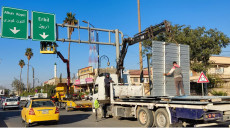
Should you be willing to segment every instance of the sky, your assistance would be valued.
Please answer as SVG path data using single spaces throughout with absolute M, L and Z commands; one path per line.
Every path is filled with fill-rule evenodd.
M 79 26 L 89 26 L 81 21 L 88 21 L 97 28 L 108 29 L 113 30 L 118 29 L 126 35 L 131 37 L 139 32 L 138 31 L 137 0 L 70 0 L 66 1 L 62 0 L 0 0 L 0 7 L 6 6 L 21 9 L 29 10 L 29 19 L 31 19 L 31 12 L 34 11 L 52 13 L 56 15 L 56 23 L 62 24 L 67 12 L 72 12 L 76 14 L 76 17 L 79 21 Z M 142 31 L 143 30 L 151 25 L 157 24 L 167 19 L 172 24 L 181 24 L 190 25 L 193 29 L 199 26 L 203 26 L 208 29 L 212 28 L 216 28 L 221 31 L 229 37 L 230 37 L 230 18 L 229 16 L 230 12 L 229 8 L 230 2 L 229 0 L 154 0 L 140 0 L 141 24 Z M 26 48 L 32 48 L 34 55 L 30 61 L 30 65 L 35 68 L 35 85 L 39 85 L 44 82 L 54 77 L 54 63 L 57 63 L 57 77 L 62 73 L 62 77 L 66 77 L 66 66 L 57 55 L 52 55 L 40 54 L 40 43 L 39 41 L 10 39 L 4 38 L 0 38 L 0 86 L 3 86 L 7 88 L 12 88 L 11 85 L 13 79 L 15 78 L 19 79 L 20 73 L 20 67 L 18 64 L 20 59 L 23 59 L 27 63 L 27 59 L 24 55 Z M 71 78 L 80 69 L 88 66 L 89 56 L 89 44 L 71 43 L 70 64 Z M 124 65 L 126 69 L 139 69 L 139 57 L 138 44 L 137 44 L 130 47 L 127 53 Z M 116 53 L 115 46 L 100 45 L 100 56 L 105 55 L 109 57 L 110 65 L 116 67 L 115 61 L 116 57 Z M 59 46 L 58 49 L 66 59 L 68 55 L 68 42 L 56 42 Z M 27 66 L 24 66 L 22 73 L 22 80 L 26 85 L 27 73 Z M 219 55 L 230 57 L 230 47 L 228 47 L 223 49 L 223 52 Z M 99 34 L 99 41 L 106 41 L 108 34 Z M 66 37 L 67 33 L 66 29 L 60 29 L 60 37 Z M 107 66 L 107 62 L 104 58 L 101 62 L 102 68 Z M 32 83 L 32 70 L 30 66 L 30 72 L 29 77 L 31 85 Z M 81 38 L 87 39 L 87 33 L 83 32 L 81 34 Z M 146 67 L 146 58 L 143 59 L 144 67 Z M 75 30 L 72 37 L 76 37 L 77 33 Z M 3 12 L 0 9 L 0 14 Z

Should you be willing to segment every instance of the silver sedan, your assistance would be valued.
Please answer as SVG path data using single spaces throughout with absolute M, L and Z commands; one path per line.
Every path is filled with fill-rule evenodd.
M 3 110 L 10 108 L 19 108 L 19 103 L 20 103 L 17 98 L 7 98 L 2 102 L 2 106 Z

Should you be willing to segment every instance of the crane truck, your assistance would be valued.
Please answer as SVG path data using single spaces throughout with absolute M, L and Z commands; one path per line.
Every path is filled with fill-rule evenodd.
M 65 108 L 67 112 L 68 111 L 72 109 L 85 109 L 92 108 L 92 102 L 89 100 L 78 100 L 74 99 L 73 95 L 74 93 L 74 89 L 71 83 L 70 82 L 70 75 L 69 60 L 64 58 L 64 56 L 55 48 L 57 48 L 57 44 L 53 42 L 49 42 L 43 41 L 39 43 L 41 44 L 41 46 L 40 53 L 45 54 L 57 54 L 58 57 L 65 63 L 66 63 L 67 67 L 67 83 L 58 83 L 53 94 L 53 100 L 56 100 L 56 105 L 60 108 Z
M 164 84 L 156 84 L 161 82 L 159 81 L 153 81 L 153 78 L 151 77 L 152 82 L 154 82 L 155 86 L 153 86 L 153 83 L 150 85 L 151 91 L 150 96 L 145 96 L 143 84 L 137 85 L 132 85 L 130 82 L 126 83 L 123 82 L 125 77 L 122 74 L 124 69 L 123 65 L 125 56 L 127 52 L 129 46 L 141 41 L 148 39 L 152 39 L 158 34 L 165 31 L 170 34 L 170 25 L 166 20 L 158 25 L 152 26 L 137 34 L 132 38 L 128 38 L 124 39 L 119 59 L 117 63 L 117 74 L 110 74 L 110 76 L 114 82 L 110 84 L 110 99 L 106 98 L 105 93 L 105 85 L 104 81 L 105 77 L 103 74 L 96 78 L 95 85 L 96 90 L 93 96 L 93 100 L 98 100 L 100 106 L 97 110 L 97 116 L 101 118 L 110 116 L 115 117 L 136 118 L 142 127 L 168 127 L 185 126 L 192 125 L 197 127 L 221 124 L 222 123 L 229 123 L 230 119 L 230 96 L 191 96 L 187 93 L 188 96 L 184 96 L 180 97 L 176 96 L 168 96 L 165 91 L 169 88 L 162 89 L 163 85 L 167 84 L 164 79 Z M 151 73 L 159 72 L 162 77 L 163 75 L 159 69 L 162 68 L 164 69 L 168 67 L 164 64 L 164 65 L 157 64 L 152 71 L 155 71 Z M 160 46 L 164 45 L 163 49 L 166 50 L 168 45 L 176 47 L 181 45 L 166 43 L 153 42 L 153 44 L 157 44 Z M 156 55 L 159 57 L 163 57 L 164 61 L 161 63 L 165 63 L 166 59 L 171 59 L 164 56 L 166 55 Z M 164 90 L 164 94 L 159 93 L 155 94 L 152 93 L 160 90 Z M 189 51 L 185 51 L 181 50 L 185 54 L 189 55 Z M 189 65 L 189 58 L 187 57 L 183 59 L 186 59 Z M 172 51 L 172 54 L 177 54 L 179 52 Z M 184 56 L 179 54 L 180 58 Z M 159 50 L 153 50 L 153 54 L 154 52 Z M 158 87 L 160 89 L 154 89 Z

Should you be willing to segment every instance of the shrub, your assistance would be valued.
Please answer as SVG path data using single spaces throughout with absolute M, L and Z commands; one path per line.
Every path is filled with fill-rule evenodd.
M 227 96 L 227 92 L 220 91 L 216 91 L 215 90 L 211 91 L 211 94 L 215 96 Z

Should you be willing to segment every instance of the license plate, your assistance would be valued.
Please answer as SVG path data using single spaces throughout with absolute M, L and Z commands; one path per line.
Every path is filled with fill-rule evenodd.
M 44 110 L 43 109 L 42 114 L 48 114 L 49 113 L 48 110 Z

